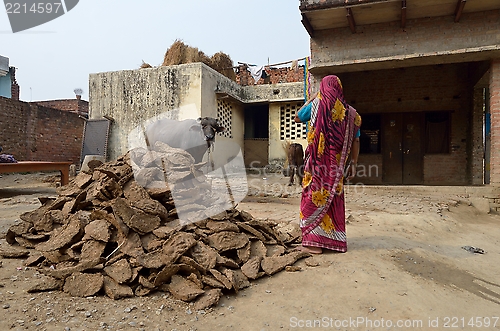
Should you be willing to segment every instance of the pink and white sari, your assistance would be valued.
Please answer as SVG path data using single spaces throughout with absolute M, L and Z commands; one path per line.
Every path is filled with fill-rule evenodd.
M 354 136 L 361 124 L 361 119 L 357 112 L 345 102 L 341 83 L 339 78 L 333 74 L 323 78 L 320 85 L 319 102 L 313 103 L 307 139 L 308 143 L 305 153 L 305 161 L 303 187 L 300 209 L 300 226 L 302 230 L 302 245 L 323 248 L 343 252 L 347 252 L 347 243 L 345 227 L 345 206 L 343 184 L 345 164 L 350 152 Z

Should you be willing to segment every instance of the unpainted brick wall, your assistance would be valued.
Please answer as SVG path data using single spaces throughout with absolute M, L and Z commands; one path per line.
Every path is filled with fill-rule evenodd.
M 360 154 L 358 160 L 357 172 L 356 176 L 352 181 L 352 183 L 357 184 L 383 184 L 382 179 L 382 169 L 383 163 L 382 159 L 382 154 Z
M 15 100 L 19 100 L 20 94 L 20 88 L 16 80 L 15 75 L 15 71 L 16 73 L 15 67 L 11 67 L 9 68 L 11 79 L 11 99 Z
M 296 68 L 288 67 L 277 68 L 271 67 L 265 68 L 268 75 L 267 79 L 260 78 L 256 84 L 254 79 L 251 74 L 247 69 L 247 65 L 240 65 L 236 71 L 236 81 L 239 85 L 244 86 L 253 85 L 274 84 L 282 83 L 299 82 L 303 81 L 304 77 L 304 66 L 299 64 Z
M 33 102 L 41 106 L 47 107 L 55 109 L 74 112 L 81 115 L 86 116 L 88 115 L 89 105 L 88 101 L 82 100 L 77 97 L 76 99 L 67 99 L 55 100 L 41 101 Z
M 490 101 L 491 123 L 491 143 L 490 174 L 490 183 L 496 185 L 500 186 L 500 59 L 492 61 L 490 72 Z
M 18 161 L 69 161 L 75 164 L 79 164 L 82 144 L 84 121 L 79 115 L 71 112 L 58 110 L 7 98 L 0 97 L 0 144 L 3 148 L 3 153 L 12 154 Z

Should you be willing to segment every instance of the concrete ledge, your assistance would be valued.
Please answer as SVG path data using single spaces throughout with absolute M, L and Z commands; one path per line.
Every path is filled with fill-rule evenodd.
M 492 211 L 499 211 L 500 204 L 496 203 L 500 198 L 500 187 L 487 185 L 483 186 L 425 186 L 421 185 L 409 186 L 400 185 L 402 186 L 393 185 L 389 186 L 377 185 L 365 185 L 361 186 L 357 185 L 346 185 L 345 190 L 347 193 L 354 192 L 376 193 L 378 191 L 382 191 L 398 193 L 415 193 L 417 192 L 423 194 L 427 193 L 440 194 L 446 194 L 465 195 L 473 206 L 479 210 L 488 213 Z
M 435 193 L 460 194 L 479 196 L 491 199 L 500 198 L 500 187 L 485 185 L 487 186 L 435 186 L 417 185 L 413 186 L 407 185 L 364 185 L 363 187 L 365 191 L 373 191 L 382 190 L 400 192 L 420 192 L 424 193 L 429 192 Z M 348 187 L 354 188 L 357 185 L 348 185 Z

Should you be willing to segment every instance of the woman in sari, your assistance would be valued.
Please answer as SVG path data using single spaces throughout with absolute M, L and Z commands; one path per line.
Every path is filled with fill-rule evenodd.
M 342 252 L 347 252 L 347 244 L 345 228 L 345 205 L 343 188 L 344 170 L 353 142 L 357 137 L 362 118 L 357 114 L 356 110 L 345 102 L 340 79 L 334 75 L 330 75 L 323 78 L 320 84 L 320 90 L 312 101 L 305 104 L 311 107 L 307 138 L 308 145 L 305 152 L 304 175 L 302 186 L 302 195 L 300 209 L 300 225 L 302 232 L 302 243 L 301 250 L 311 253 L 322 253 L 322 248 Z M 351 160 L 347 175 L 350 179 L 354 176 L 356 169 L 357 154 L 359 150 L 358 145 Z M 300 111 L 296 121 L 302 121 Z

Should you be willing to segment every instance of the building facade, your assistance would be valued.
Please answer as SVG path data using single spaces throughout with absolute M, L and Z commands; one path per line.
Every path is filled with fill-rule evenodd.
M 327 74 L 336 74 L 342 79 L 346 99 L 362 116 L 360 167 L 363 172 L 358 180 L 364 183 L 391 184 L 462 185 L 500 184 L 500 2 L 493 0 L 442 0 L 430 1 L 408 0 L 300 0 L 302 23 L 310 35 L 311 59 L 310 71 L 317 82 Z
M 133 135 L 148 122 L 164 117 L 177 120 L 192 119 L 208 116 L 217 118 L 227 130 L 217 137 L 214 150 L 214 159 L 224 163 L 228 157 L 217 142 L 231 142 L 238 145 L 243 154 L 246 166 L 260 168 L 270 164 L 283 165 L 287 156 L 282 144 L 288 140 L 305 141 L 301 134 L 304 130 L 301 124 L 296 124 L 292 121 L 296 111 L 303 103 L 303 82 L 283 82 L 287 80 L 298 80 L 298 74 L 288 79 L 284 76 L 291 74 L 284 71 L 282 83 L 260 82 L 256 85 L 252 77 L 242 77 L 247 83 L 240 84 L 220 74 L 203 63 L 192 63 L 163 67 L 90 74 L 89 119 L 112 118 L 113 122 L 109 133 L 108 152 L 109 158 L 114 159 L 126 153 L 133 145 Z
M 15 75 L 15 67 L 9 66 L 9 58 L 0 55 L 0 97 L 10 98 L 15 100 L 19 100 L 20 90 L 19 86 L 17 83 Z

